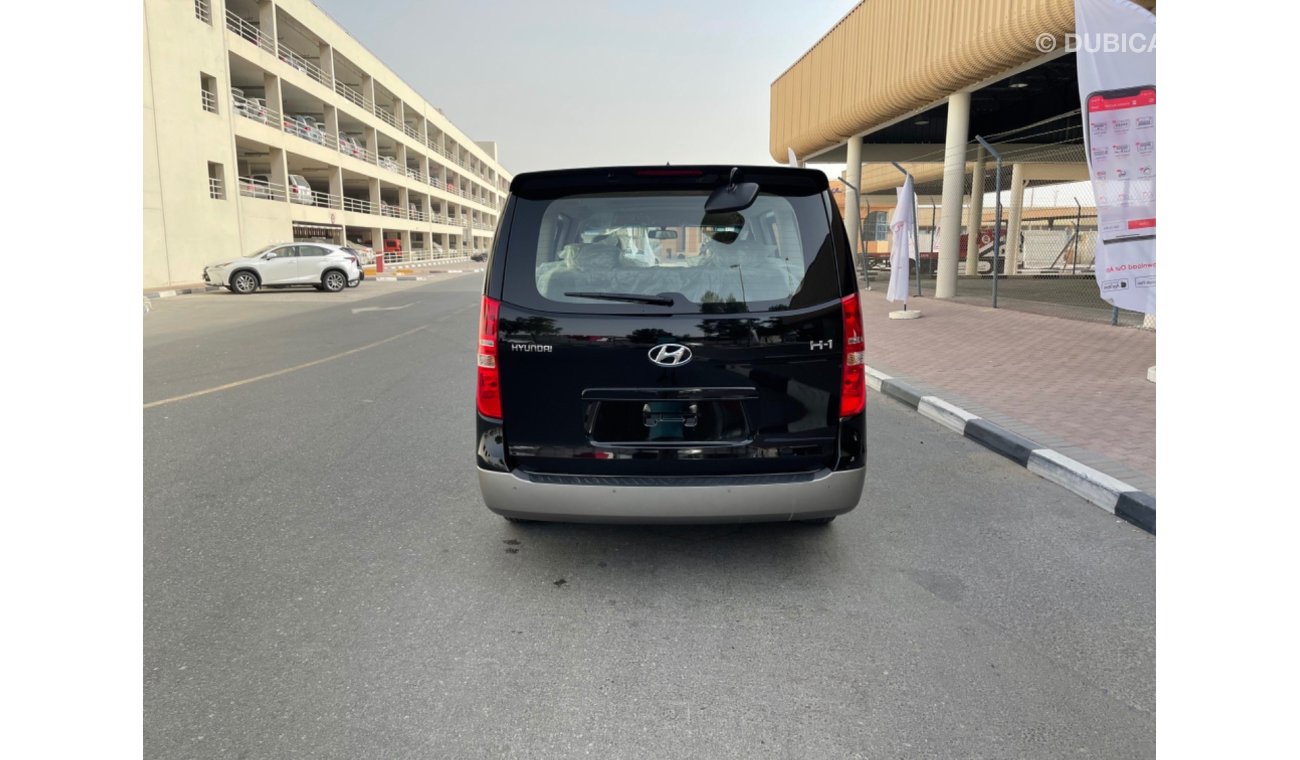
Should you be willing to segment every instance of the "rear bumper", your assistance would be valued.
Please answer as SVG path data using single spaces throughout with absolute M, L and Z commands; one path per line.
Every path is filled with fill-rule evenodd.
M 710 523 L 787 521 L 828 517 L 845 513 L 857 506 L 862 494 L 865 468 L 833 472 L 825 469 L 810 477 L 766 478 L 759 484 L 751 478 L 710 478 L 698 481 L 706 485 L 692 485 L 689 478 L 674 479 L 663 485 L 643 485 L 647 479 L 599 478 L 586 479 L 596 484 L 579 483 L 582 478 L 572 478 L 573 482 L 540 482 L 521 472 L 500 472 L 478 468 L 481 495 L 491 512 L 518 519 L 575 522 L 628 523 Z

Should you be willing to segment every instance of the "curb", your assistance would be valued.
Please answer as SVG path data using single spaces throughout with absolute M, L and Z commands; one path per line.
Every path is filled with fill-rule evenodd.
M 144 298 L 151 299 L 164 298 L 196 293 L 210 292 L 222 289 L 216 286 L 201 285 L 157 291 L 148 291 L 144 293 Z
M 426 281 L 434 278 L 423 275 L 396 275 L 394 276 L 384 275 L 367 278 L 377 281 L 385 282 L 402 281 Z M 446 270 L 432 270 L 426 273 L 426 275 L 449 273 L 470 273 L 483 272 L 483 269 L 450 269 Z
M 1155 497 L 1128 484 L 960 408 L 935 396 L 925 395 L 918 389 L 906 382 L 867 366 L 867 383 L 868 387 L 900 402 L 928 418 L 1000 454 L 1041 477 L 1063 487 L 1106 511 L 1154 535 L 1156 531 L 1156 502 Z

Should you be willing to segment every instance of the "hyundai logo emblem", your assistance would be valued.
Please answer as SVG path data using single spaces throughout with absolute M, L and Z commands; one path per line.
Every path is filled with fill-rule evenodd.
M 692 353 L 689 347 L 679 344 L 661 344 L 650 349 L 648 353 L 650 361 L 658 365 L 668 367 L 675 367 L 684 365 L 690 362 L 692 358 Z

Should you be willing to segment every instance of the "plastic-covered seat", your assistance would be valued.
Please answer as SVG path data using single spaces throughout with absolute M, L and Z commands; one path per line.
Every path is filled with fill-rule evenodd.
M 709 253 L 694 266 L 680 267 L 645 266 L 639 262 L 628 262 L 616 239 L 608 238 L 579 246 L 564 246 L 559 260 L 539 265 L 536 276 L 538 291 L 550 300 L 566 301 L 565 292 L 616 292 L 646 295 L 677 293 L 696 303 L 750 302 L 784 300 L 798 290 L 803 274 L 801 267 L 777 257 L 775 247 L 740 240 L 729 245 L 715 244 Z
M 728 295 L 734 295 L 736 299 L 748 302 L 778 300 L 786 299 L 799 289 L 803 274 L 801 267 L 778 257 L 775 247 L 749 241 L 739 240 L 730 244 L 711 243 L 708 256 L 701 262 L 699 269 L 710 272 L 711 276 L 704 278 L 713 281 L 711 289 L 725 300 Z

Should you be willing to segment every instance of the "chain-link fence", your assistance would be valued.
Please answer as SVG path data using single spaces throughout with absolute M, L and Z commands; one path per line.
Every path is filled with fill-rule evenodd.
M 1097 214 L 1083 149 L 1081 117 L 1077 111 L 1001 134 L 984 136 L 988 149 L 973 140 L 968 151 L 964 181 L 961 229 L 952 232 L 959 237 L 956 294 L 953 300 L 1111 324 L 1143 326 L 1144 314 L 1116 309 L 1100 298 L 1094 271 L 1097 244 Z M 863 167 L 861 212 L 863 279 L 883 287 L 890 274 L 889 220 L 894 211 L 893 190 L 904 182 L 904 171 L 912 174 L 915 183 L 918 261 L 914 263 L 912 293 L 934 295 L 941 242 L 950 233 L 943 228 L 942 188 L 944 155 L 942 147 L 894 165 L 872 164 Z

